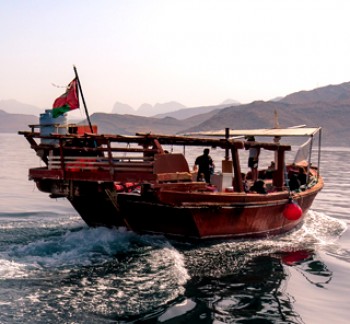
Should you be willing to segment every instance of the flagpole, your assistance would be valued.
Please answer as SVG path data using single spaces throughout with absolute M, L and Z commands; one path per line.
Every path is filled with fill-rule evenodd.
M 77 81 L 78 81 L 78 86 L 81 97 L 83 102 L 84 108 L 87 118 L 88 122 L 91 132 L 92 134 L 93 132 L 93 128 L 90 119 L 88 111 L 84 97 L 82 90 L 81 84 L 80 81 L 77 70 L 76 66 L 73 65 L 73 67 Z

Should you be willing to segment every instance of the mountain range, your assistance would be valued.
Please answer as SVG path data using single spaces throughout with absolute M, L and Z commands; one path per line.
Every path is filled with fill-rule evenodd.
M 182 119 L 190 117 L 196 114 L 206 112 L 215 109 L 216 106 L 212 106 L 189 108 L 182 104 L 175 101 L 172 101 L 164 103 L 157 103 L 153 106 L 150 104 L 144 103 L 136 110 L 129 105 L 123 103 L 117 102 L 114 105 L 112 111 L 113 114 L 127 114 L 148 117 L 155 117 L 159 118 L 168 116 L 169 117 L 173 117 L 174 113 L 178 119 Z M 218 105 L 217 108 L 221 108 L 226 107 L 232 105 L 239 105 L 239 102 L 231 99 L 226 99 L 222 104 Z M 182 115 L 182 117 L 178 116 Z
M 170 134 L 211 130 L 221 130 L 227 127 L 239 129 L 273 127 L 274 111 L 278 112 L 280 127 L 287 127 L 304 124 L 310 126 L 323 126 L 323 144 L 337 146 L 350 146 L 347 141 L 350 136 L 350 81 L 337 85 L 330 85 L 307 91 L 301 91 L 287 95 L 287 96 L 269 101 L 257 101 L 247 104 L 228 103 L 214 106 L 187 108 L 179 106 L 174 111 L 158 114 L 153 117 L 138 116 L 131 114 L 119 114 L 95 113 L 90 116 L 92 123 L 98 125 L 99 133 L 115 133 L 129 135 L 139 132 L 148 132 Z M 0 101 L 0 117 L 0 132 L 16 132 L 27 128 L 27 124 L 38 122 L 38 116 L 11 114 L 3 110 L 3 101 Z M 121 107 L 118 102 L 113 108 Z
M 129 105 L 118 102 L 115 103 L 113 107 L 112 112 L 114 114 L 128 114 L 142 116 L 146 117 L 150 117 L 161 113 L 165 113 L 180 109 L 186 108 L 186 106 L 174 101 L 170 101 L 172 102 L 162 103 L 157 103 L 153 106 L 150 104 L 145 103 L 143 104 L 136 110 L 130 106 Z

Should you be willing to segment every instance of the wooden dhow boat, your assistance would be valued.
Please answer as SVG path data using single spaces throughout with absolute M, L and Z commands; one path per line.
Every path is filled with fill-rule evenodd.
M 50 194 L 51 198 L 65 197 L 89 226 L 125 227 L 137 233 L 158 234 L 184 239 L 236 238 L 273 235 L 289 231 L 302 224 L 305 215 L 323 185 L 319 167 L 320 159 L 321 128 L 317 127 L 280 128 L 248 130 L 228 130 L 195 135 L 175 136 L 140 133 L 133 136 L 98 134 L 95 125 L 92 132 L 88 127 L 76 125 L 48 124 L 50 125 L 30 125 L 31 130 L 18 132 L 25 137 L 45 166 L 29 169 L 29 179 L 35 181 L 39 190 Z M 195 174 L 191 170 L 184 154 L 180 153 L 167 153 L 163 146 L 167 145 L 214 147 L 224 151 L 221 172 L 212 176 L 214 186 L 203 182 L 198 182 Z M 241 170 L 240 152 L 252 147 L 274 152 L 275 161 L 275 170 L 259 169 L 259 174 L 263 179 L 268 193 L 246 192 Z M 278 141 L 282 138 L 301 136 L 308 138 L 307 159 L 300 163 L 287 163 L 285 153 L 291 151 L 292 146 Z M 290 175 L 301 170 L 307 175 L 302 187 L 292 189 L 289 185 Z M 313 164 L 311 160 L 313 139 L 318 139 L 317 163 Z M 271 141 L 246 141 L 245 136 L 251 136 L 274 139 Z M 49 132 L 45 127 L 51 127 Z

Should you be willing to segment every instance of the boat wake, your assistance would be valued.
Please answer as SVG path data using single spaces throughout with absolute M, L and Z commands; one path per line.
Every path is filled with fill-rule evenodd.
M 21 281 L 22 291 L 11 291 L 11 302 L 5 302 L 4 310 L 0 316 L 0 321 L 8 319 L 6 314 L 10 315 L 16 308 L 18 319 L 27 314 L 28 319 L 40 319 L 41 314 L 29 313 L 38 310 L 39 303 L 46 320 L 49 312 L 52 320 L 59 318 L 59 312 L 70 310 L 75 317 L 70 320 L 81 321 L 89 317 L 89 321 L 93 321 L 93 314 L 105 314 L 109 319 L 129 317 L 147 313 L 168 303 L 184 293 L 184 286 L 188 278 L 183 256 L 164 237 L 146 236 L 140 236 L 122 229 L 92 228 L 83 227 L 74 229 L 61 233 L 55 231 L 30 243 L 22 244 L 17 243 L 9 245 L 6 251 L 0 252 L 0 276 L 9 282 Z M 0 295 L 0 304 L 9 299 L 3 291 Z M 23 314 L 18 314 L 19 304 L 22 304 Z M 35 283 L 40 279 L 40 289 Z M 55 312 L 50 312 L 51 307 L 55 307 Z M 82 309 L 76 313 L 75 309 Z
M 347 228 L 347 224 L 343 221 L 338 219 L 332 218 L 323 213 L 317 212 L 310 210 L 306 216 L 304 223 L 300 228 L 289 233 L 278 236 L 274 236 L 270 238 L 245 240 L 236 240 L 223 242 L 219 242 L 212 244 L 202 244 L 198 246 L 182 244 L 178 245 L 174 243 L 180 250 L 183 249 L 190 276 L 208 276 L 219 277 L 224 275 L 242 267 L 256 257 L 272 255 L 278 255 L 282 257 L 287 253 L 290 253 L 307 250 L 313 253 L 320 248 L 326 250 L 331 248 L 336 249 L 338 240 Z
M 195 290 L 199 301 L 203 296 L 226 295 L 231 296 L 236 291 L 246 295 L 247 284 L 244 280 L 245 276 L 264 277 L 264 290 L 271 291 L 280 285 L 281 275 L 280 265 L 289 266 L 302 262 L 319 248 L 325 249 L 332 253 L 346 258 L 350 253 L 337 249 L 337 241 L 347 227 L 345 223 L 318 212 L 310 211 L 300 229 L 288 234 L 266 239 L 217 242 L 197 244 L 188 244 L 170 241 L 161 236 L 140 236 L 122 229 L 88 228 L 73 221 L 70 228 L 49 226 L 40 228 L 41 236 L 38 229 L 27 229 L 22 226 L 4 226 L 1 230 L 9 237 L 14 236 L 13 240 L 0 250 L 0 275 L 4 283 L 0 298 L 2 310 L 0 321 L 20 321 L 25 317 L 30 322 L 42 319 L 46 321 L 62 320 L 62 314 L 67 314 L 66 321 L 101 321 L 101 316 L 106 320 L 129 320 L 160 315 L 167 305 L 172 304 L 171 311 L 196 309 L 198 302 L 194 302 L 191 295 Z M 225 312 L 222 300 L 215 305 L 219 311 Z M 21 290 L 11 290 L 12 285 L 17 285 L 20 281 Z M 162 315 L 169 319 L 174 315 L 165 313 Z
M 327 214 L 320 212 L 310 210 L 305 218 L 304 225 L 297 231 L 293 232 L 289 235 L 286 236 L 286 240 L 291 239 L 293 243 L 297 242 L 312 243 L 319 245 L 328 245 L 337 241 L 340 237 L 347 229 L 347 225 L 345 221 L 331 217 L 327 216 Z

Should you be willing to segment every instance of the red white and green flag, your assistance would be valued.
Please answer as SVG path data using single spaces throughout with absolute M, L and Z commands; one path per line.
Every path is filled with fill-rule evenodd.
M 52 112 L 53 118 L 56 118 L 71 110 L 79 108 L 79 99 L 78 86 L 78 82 L 77 77 L 70 82 L 70 83 L 67 88 L 66 92 L 56 99 L 53 104 L 53 110 Z

